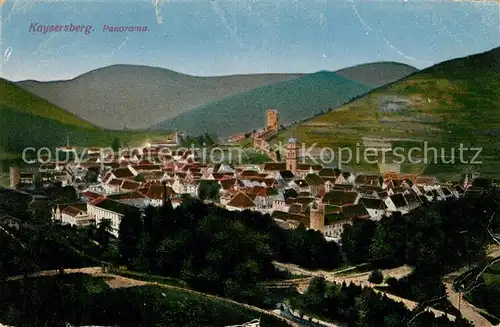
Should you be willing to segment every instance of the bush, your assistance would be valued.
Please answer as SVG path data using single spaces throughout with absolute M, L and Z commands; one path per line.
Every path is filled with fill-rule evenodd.
M 375 284 L 380 284 L 383 282 L 384 278 L 382 272 L 379 270 L 375 270 L 371 272 L 368 279 L 369 282 Z

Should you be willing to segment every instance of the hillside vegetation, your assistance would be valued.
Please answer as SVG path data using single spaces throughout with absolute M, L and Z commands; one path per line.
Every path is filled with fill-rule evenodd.
M 111 289 L 103 279 L 77 274 L 70 274 L 61 276 L 34 278 L 0 283 L 1 296 L 0 320 L 4 323 L 28 326 L 52 326 L 63 325 L 68 322 L 74 325 L 129 326 L 164 326 L 173 327 L 224 326 L 244 323 L 262 316 L 262 326 L 288 326 L 270 314 L 266 316 L 241 306 L 224 301 L 210 299 L 202 295 L 153 286 L 147 286 L 118 289 Z
M 428 142 L 427 148 L 436 147 L 438 151 L 438 162 L 434 164 L 434 151 L 428 152 L 428 160 L 419 164 L 406 162 L 402 164 L 403 171 L 436 174 L 451 177 L 465 169 L 474 169 L 486 174 L 498 173 L 500 122 L 500 47 L 487 52 L 441 63 L 411 75 L 404 79 L 378 89 L 335 110 L 294 125 L 280 133 L 273 142 L 285 140 L 293 135 L 301 142 L 311 145 L 316 143 L 318 147 L 330 147 L 336 149 L 342 147 L 364 147 L 371 146 L 365 138 L 374 138 L 370 142 L 389 143 L 393 147 L 403 147 L 406 154 L 411 147 L 419 147 L 424 154 L 424 142 Z M 482 148 L 481 155 L 474 161 L 482 161 L 482 164 L 461 164 L 458 150 L 462 143 L 464 148 Z M 455 159 L 454 164 L 443 163 L 441 151 L 444 151 L 445 160 L 451 160 L 451 148 L 455 148 Z M 477 151 L 464 151 L 464 161 L 470 162 Z M 362 161 L 358 166 L 367 167 Z M 389 153 L 386 162 L 392 160 Z M 420 159 L 425 159 L 421 153 Z
M 374 88 L 396 80 L 406 76 L 417 69 L 405 65 L 394 63 L 373 63 L 342 69 L 341 73 L 324 71 L 305 75 L 295 79 L 257 88 L 253 90 L 236 94 L 219 101 L 206 104 L 169 120 L 153 125 L 154 129 L 177 129 L 195 133 L 202 132 L 215 133 L 221 136 L 227 136 L 237 133 L 245 132 L 263 127 L 265 123 L 265 111 L 270 108 L 278 109 L 281 123 L 288 124 L 310 117 L 314 114 L 339 106 L 352 98 L 368 92 Z M 354 80 L 360 78 L 369 82 L 365 84 Z
M 47 147 L 51 148 L 65 145 L 68 136 L 72 145 L 83 146 L 110 146 L 114 138 L 118 137 L 123 142 L 144 142 L 150 134 L 168 134 L 165 132 L 161 133 L 157 132 L 152 133 L 137 131 L 112 131 L 99 128 L 85 120 L 56 106 L 45 100 L 26 91 L 6 80 L 0 78 L 0 159 L 5 158 L 8 154 L 20 155 L 25 147 Z
M 212 77 L 199 77 L 186 75 L 169 70 L 155 67 L 128 65 L 114 65 L 86 73 L 71 80 L 48 82 L 26 81 L 18 82 L 17 85 L 89 121 L 98 126 L 111 129 L 144 129 L 158 122 L 175 116 L 198 106 L 241 92 L 253 89 L 257 87 L 295 78 L 301 74 L 261 74 Z

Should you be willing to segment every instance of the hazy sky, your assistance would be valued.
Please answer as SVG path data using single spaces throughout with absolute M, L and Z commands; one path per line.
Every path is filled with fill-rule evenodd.
M 193 75 L 218 75 L 269 72 L 312 72 L 322 70 L 334 70 L 362 63 L 378 61 L 396 61 L 422 68 L 444 60 L 484 51 L 500 46 L 500 5 L 493 3 L 406 1 L 315 0 L 221 1 L 202 0 L 198 1 L 126 0 L 77 1 L 7 0 L 1 7 L 1 53 L 3 58 L 0 76 L 12 80 L 36 79 L 41 80 L 69 79 L 90 70 L 114 64 L 135 64 L 157 66 Z M 65 25 L 72 24 L 92 25 L 94 31 L 89 34 L 56 32 L 44 34 L 29 31 L 32 23 Z M 105 24 L 113 26 L 147 26 L 150 32 L 102 32 Z

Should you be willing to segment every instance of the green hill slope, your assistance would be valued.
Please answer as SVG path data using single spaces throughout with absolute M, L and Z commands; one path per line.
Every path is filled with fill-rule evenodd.
M 403 171 L 442 175 L 450 177 L 466 169 L 474 169 L 487 174 L 499 173 L 500 145 L 500 47 L 487 52 L 444 62 L 414 74 L 402 80 L 380 88 L 335 110 L 307 121 L 297 124 L 281 132 L 273 141 L 276 142 L 285 140 L 293 135 L 309 145 L 316 143 L 318 147 L 330 147 L 336 149 L 341 147 L 364 148 L 383 143 L 389 143 L 393 149 L 400 146 L 406 154 L 412 146 L 422 149 L 413 151 L 413 164 L 407 160 L 401 166 Z M 459 151 L 461 143 L 464 148 L 482 148 L 480 155 L 475 161 L 482 161 L 482 165 L 470 162 L 477 151 L 473 150 L 465 151 L 461 161 Z M 362 160 L 358 163 L 350 163 L 357 168 L 368 170 L 377 168 L 377 164 L 368 164 Z M 427 148 L 436 147 L 438 160 L 434 161 L 434 150 L 427 150 L 427 160 L 423 162 L 425 150 L 423 142 L 427 142 Z M 446 161 L 451 161 L 451 148 L 455 148 L 454 163 L 443 163 L 442 150 Z M 384 162 L 389 163 L 394 162 L 389 154 Z M 418 164 L 418 158 L 423 159 Z
M 172 119 L 154 126 L 153 128 L 170 129 L 177 129 L 194 133 L 215 133 L 221 136 L 225 136 L 262 127 L 265 123 L 265 111 L 270 108 L 279 110 L 281 123 L 291 123 L 332 107 L 340 105 L 351 98 L 367 92 L 372 88 L 329 72 L 319 72 L 314 74 L 310 74 L 296 79 L 258 88 L 250 91 L 242 93 L 199 107 Z
M 20 155 L 25 147 L 39 148 L 44 147 L 52 148 L 58 146 L 65 145 L 68 135 L 73 146 L 110 146 L 114 137 L 118 137 L 124 142 L 143 142 L 149 134 L 145 132 L 122 132 L 105 130 L 97 127 L 90 123 L 24 90 L 12 83 L 4 79 L 0 79 L 0 159 L 6 157 L 6 153 Z

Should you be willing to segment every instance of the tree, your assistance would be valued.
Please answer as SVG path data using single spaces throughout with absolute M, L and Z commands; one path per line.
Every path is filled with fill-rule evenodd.
M 119 138 L 117 137 L 115 137 L 112 142 L 111 147 L 112 148 L 114 152 L 118 152 L 121 148 L 121 142 Z
M 375 284 L 380 284 L 383 282 L 384 278 L 382 272 L 379 270 L 375 270 L 371 272 L 368 279 L 369 282 Z
M 369 250 L 372 242 L 376 227 L 376 223 L 371 220 L 361 219 L 357 219 L 353 221 L 352 225 L 345 225 L 341 237 L 343 249 L 349 262 L 353 264 L 360 264 L 369 261 L 370 257 Z
M 216 181 L 214 181 L 202 180 L 199 185 L 198 192 L 198 198 L 203 201 L 204 200 L 212 200 L 216 201 L 219 199 L 220 191 L 220 184 Z
M 90 167 L 87 171 L 85 175 L 84 180 L 87 183 L 96 183 L 98 180 L 99 173 L 99 169 L 97 168 Z
M 121 258 L 121 262 L 127 265 L 131 265 L 132 261 L 135 257 L 140 236 L 143 230 L 143 226 L 139 211 L 133 210 L 128 210 L 123 217 L 120 223 L 119 228 L 119 250 Z
M 108 249 L 109 244 L 110 240 L 110 234 L 112 230 L 112 221 L 109 219 L 103 219 L 99 222 L 98 227 L 96 233 L 96 238 L 105 253 Z
M 370 247 L 370 252 L 372 260 L 386 263 L 403 264 L 406 259 L 406 242 L 408 238 L 405 219 L 399 212 L 394 214 L 390 217 L 383 217 L 378 223 L 374 235 L 372 244 Z

